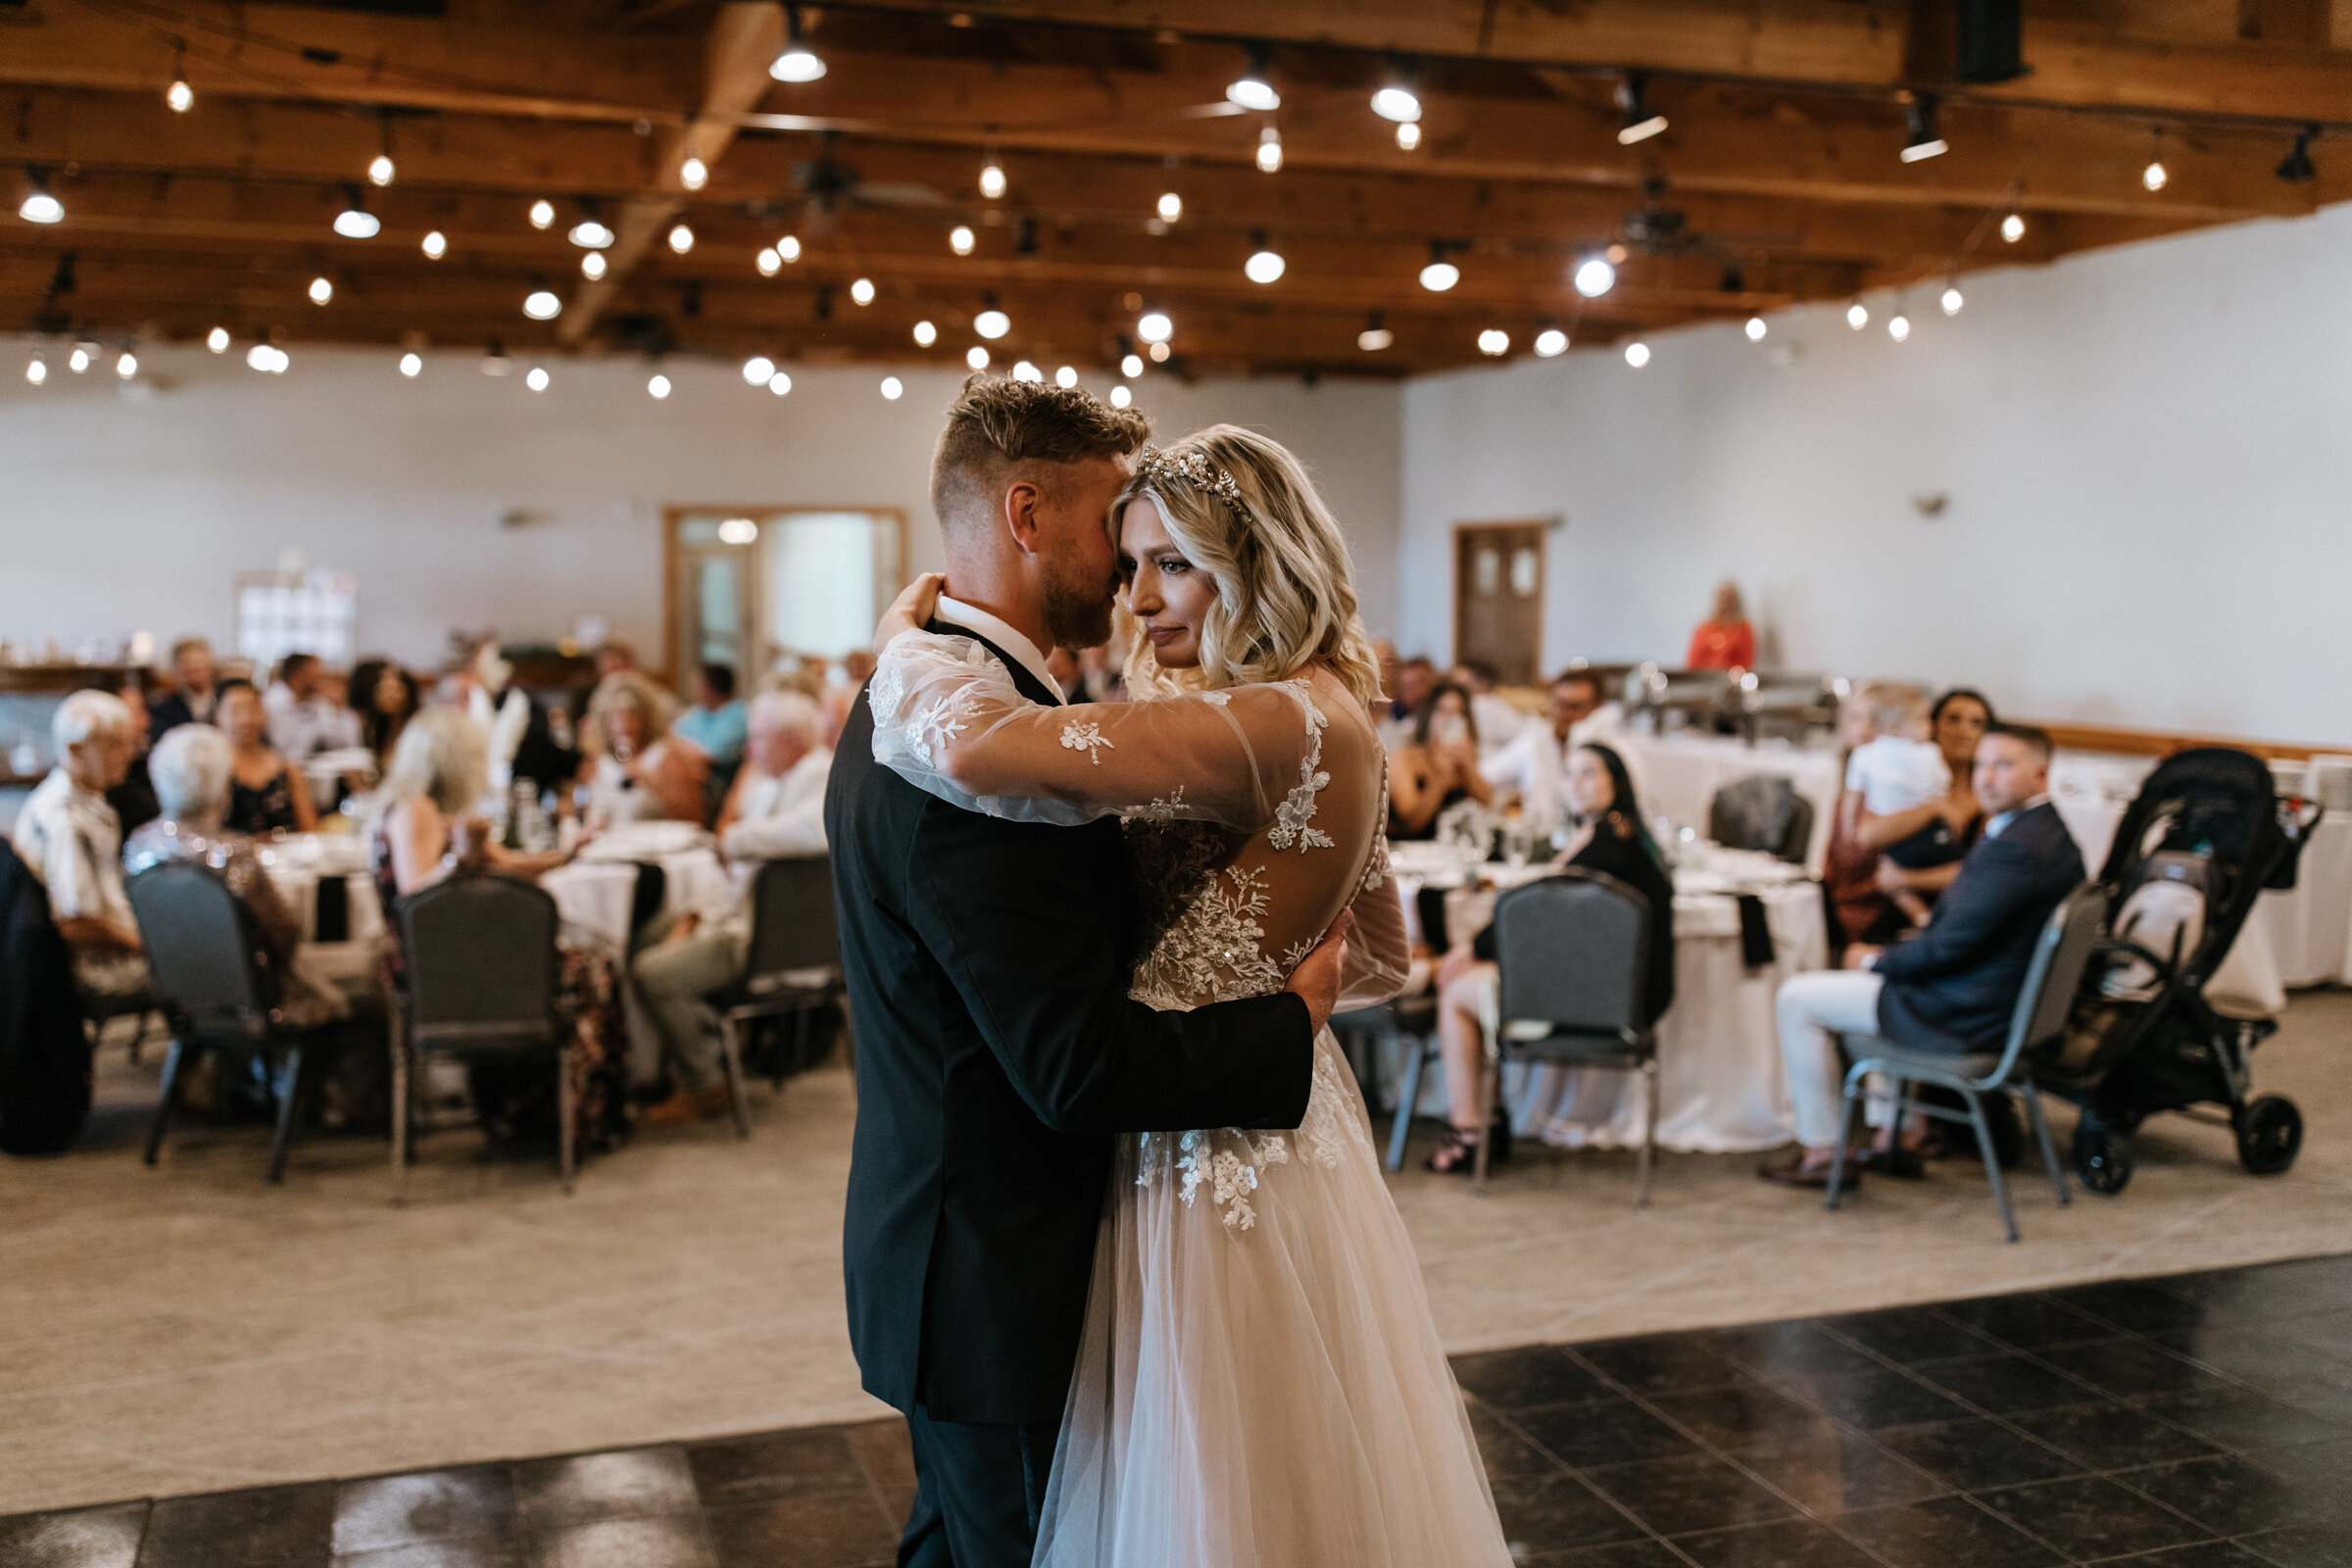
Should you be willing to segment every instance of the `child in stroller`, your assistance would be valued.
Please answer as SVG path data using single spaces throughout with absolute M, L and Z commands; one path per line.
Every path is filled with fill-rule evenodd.
M 2107 935 L 2084 977 L 2066 1038 L 2053 1058 L 2036 1066 L 2035 1081 L 2081 1106 L 2073 1152 L 2076 1171 L 2088 1190 L 2112 1195 L 2124 1187 L 2133 1170 L 2127 1138 L 2152 1113 L 2211 1105 L 2226 1110 L 2243 1167 L 2257 1175 L 2283 1173 L 2299 1152 L 2303 1125 L 2298 1108 L 2285 1098 L 2251 1094 L 2250 1052 L 2278 1028 L 2272 1018 L 2234 1018 L 2216 1008 L 2205 993 L 2264 890 L 2293 886 L 2299 855 L 2322 808 L 2278 796 L 2269 765 L 2246 752 L 2208 747 L 2176 754 L 2153 770 L 2123 819 L 2100 876 L 2114 908 Z

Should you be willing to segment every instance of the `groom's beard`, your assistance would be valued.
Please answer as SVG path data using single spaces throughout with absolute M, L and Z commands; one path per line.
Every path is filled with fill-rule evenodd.
M 1108 642 L 1111 627 L 1115 584 L 1103 584 L 1082 571 L 1051 564 L 1043 580 L 1044 607 L 1048 628 L 1054 647 L 1071 650 L 1090 648 Z

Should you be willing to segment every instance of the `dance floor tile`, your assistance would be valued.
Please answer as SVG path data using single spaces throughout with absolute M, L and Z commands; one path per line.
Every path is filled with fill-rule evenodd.
M 1455 1360 L 1468 1413 L 1516 1562 L 1559 1568 L 2026 1568 L 2070 1561 L 2111 1568 L 2345 1568 L 2352 1563 L 2352 1417 L 2327 1402 L 2342 1364 L 2296 1333 L 2332 1332 L 2338 1307 L 2307 1308 L 2352 1276 L 2352 1262 L 2313 1258 L 2275 1267 L 2253 1285 L 2209 1271 L 2179 1289 L 2169 1280 L 1753 1325 L 1482 1352 Z M 875 1568 L 890 1562 L 917 1485 L 903 1421 L 891 1418 L 148 1500 L 0 1518 L 0 1568 Z M 596 1311 L 658 1312 L 674 1298 L 622 1292 Z M 2268 1299 L 2306 1307 L 2262 1317 L 2238 1309 Z

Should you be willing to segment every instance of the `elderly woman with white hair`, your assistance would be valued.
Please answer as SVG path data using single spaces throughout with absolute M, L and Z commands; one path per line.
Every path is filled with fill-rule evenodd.
M 84 690 L 66 696 L 52 718 L 57 764 L 25 801 L 11 834 L 15 851 L 44 887 L 54 921 L 71 952 L 75 984 L 86 996 L 136 996 L 148 987 L 149 977 L 140 935 L 125 893 L 120 821 L 105 793 L 123 782 L 136 750 L 138 727 L 129 706 L 110 693 Z
M 421 711 L 401 730 L 382 787 L 370 853 L 379 895 L 389 916 L 399 901 L 462 872 L 491 871 L 532 880 L 568 858 L 565 855 L 516 853 L 497 845 L 477 809 L 490 789 L 489 744 L 481 728 L 459 708 L 435 707 Z M 625 1028 L 618 1004 L 616 965 L 610 956 L 592 949 L 567 947 L 562 952 L 557 1008 L 571 1037 L 576 1114 L 574 1131 L 582 1151 L 597 1152 L 612 1147 L 627 1131 Z M 479 1117 L 492 1138 L 505 1141 L 553 1133 L 558 1112 L 548 1075 L 528 1063 L 488 1062 L 472 1066 L 469 1076 Z M 388 956 L 396 979 L 405 961 L 396 941 Z
M 656 932 L 634 959 L 631 970 L 647 1011 L 662 1037 L 673 1093 L 645 1113 L 651 1124 L 683 1124 L 717 1114 L 727 1107 L 727 1090 L 715 1051 L 704 1031 L 699 999 L 739 980 L 745 971 L 751 925 L 751 890 L 756 870 L 764 860 L 826 855 L 823 803 L 833 753 L 823 744 L 824 714 L 816 702 L 799 692 L 766 691 L 751 707 L 744 767 L 720 820 L 720 843 L 731 868 L 731 896 L 721 909 L 683 912 Z

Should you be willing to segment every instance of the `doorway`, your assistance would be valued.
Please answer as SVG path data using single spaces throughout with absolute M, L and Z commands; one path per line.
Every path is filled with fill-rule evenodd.
M 1545 522 L 1457 524 L 1455 531 L 1454 569 L 1454 662 L 1491 666 L 1498 685 L 1531 686 L 1541 682 Z
M 875 621 L 906 581 L 906 521 L 898 509 L 831 509 L 679 507 L 665 511 L 664 654 L 678 682 L 706 662 L 731 665 L 746 693 L 770 670 L 818 659 L 832 662 L 869 643 Z

